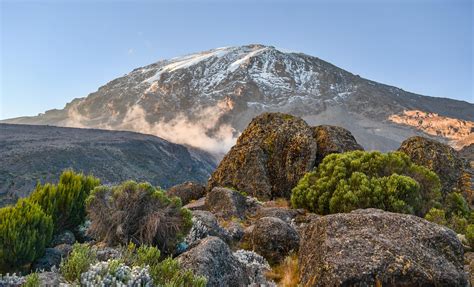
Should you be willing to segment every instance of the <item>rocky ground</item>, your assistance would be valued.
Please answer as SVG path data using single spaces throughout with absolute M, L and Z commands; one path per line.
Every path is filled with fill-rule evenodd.
M 167 194 L 179 196 L 193 214 L 193 226 L 183 243 L 184 247 L 175 254 L 181 265 L 208 279 L 207 286 L 297 286 L 298 282 L 303 286 L 469 286 L 473 279 L 474 257 L 469 247 L 462 243 L 456 233 L 450 229 L 415 216 L 388 212 L 376 209 L 361 209 L 350 212 L 322 216 L 289 207 L 289 188 L 296 180 L 290 175 L 292 171 L 300 176 L 315 166 L 319 157 L 326 154 L 361 149 L 349 131 L 327 126 L 312 128 L 299 119 L 282 114 L 264 114 L 253 121 L 235 146 L 223 160 L 206 185 L 188 182 L 169 188 Z M 452 148 L 420 138 L 413 138 L 406 141 L 401 148 L 416 161 L 419 154 L 428 161 L 419 164 L 430 165 L 438 172 L 446 175 L 445 185 L 455 184 L 461 175 L 454 170 L 461 159 Z M 41 273 L 42 278 L 56 287 L 63 281 L 52 266 L 58 265 L 62 257 L 66 257 L 71 243 L 75 240 L 73 234 L 66 232 L 56 238 L 52 247 L 47 250 L 46 256 L 35 263 L 37 268 L 54 271 Z M 92 241 L 102 261 L 116 256 L 119 251 Z M 300 158 L 295 158 L 296 148 L 291 143 L 298 143 Z

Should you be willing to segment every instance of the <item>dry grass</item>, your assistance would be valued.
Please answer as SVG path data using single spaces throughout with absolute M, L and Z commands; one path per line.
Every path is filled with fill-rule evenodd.
M 277 282 L 278 286 L 283 287 L 289 287 L 298 286 L 299 280 L 299 276 L 298 259 L 296 254 L 293 254 L 286 257 L 284 261 L 280 264 L 273 267 L 271 271 L 266 274 L 267 278 Z
M 288 200 L 284 198 L 276 198 L 276 199 L 269 201 L 265 202 L 264 205 L 266 207 L 272 207 L 289 208 L 290 206 L 290 204 Z

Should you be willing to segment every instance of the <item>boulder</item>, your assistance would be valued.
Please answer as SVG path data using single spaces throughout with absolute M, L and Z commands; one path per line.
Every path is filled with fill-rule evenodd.
M 52 238 L 51 246 L 55 246 L 57 245 L 64 244 L 73 245 L 76 241 L 76 239 L 74 235 L 71 231 L 67 230 L 64 231 L 58 234 L 54 235 L 53 240 Z
M 412 215 L 392 213 L 374 209 L 366 209 L 351 212 L 324 216 L 315 219 L 307 226 L 302 235 L 299 254 L 300 282 L 302 286 L 468 286 L 467 277 L 463 269 L 463 247 L 452 230 Z
M 188 209 L 193 211 L 194 210 L 204 210 L 206 209 L 205 202 L 206 198 L 204 197 L 203 197 L 199 199 L 191 202 L 183 206 L 184 207 Z
M 221 227 L 218 223 L 217 219 L 212 213 L 208 211 L 197 210 L 192 212 L 193 216 L 192 221 L 193 221 L 193 225 L 186 238 L 185 237 L 185 242 L 188 246 L 192 246 L 196 242 L 200 240 L 209 236 L 213 236 L 218 237 L 227 242 L 230 242 L 231 238 L 227 231 Z
M 461 185 L 460 187 L 463 172 L 466 167 L 466 163 L 454 149 L 448 145 L 433 140 L 418 136 L 415 136 L 407 139 L 403 142 L 398 150 L 408 155 L 414 163 L 424 166 L 433 171 L 439 176 L 442 184 L 442 194 L 445 195 L 450 192 L 455 188 L 461 191 Z
M 53 248 L 60 252 L 61 256 L 61 257 L 63 260 L 68 257 L 70 253 L 71 253 L 73 248 L 72 245 L 66 244 L 61 244 L 56 246 Z
M 254 118 L 238 139 L 236 144 L 226 155 L 208 181 L 208 191 L 217 186 L 226 186 L 235 188 L 261 200 L 266 200 L 281 197 L 289 198 L 292 189 L 303 175 L 314 167 L 317 145 L 310 127 L 300 118 L 280 113 L 266 113 Z
M 279 207 L 261 207 L 256 214 L 257 219 L 265 217 L 275 217 L 280 219 L 288 223 L 292 223 L 290 222 L 296 217 L 305 213 L 306 212 L 302 209 L 294 209 Z
M 208 281 L 207 286 L 211 287 L 214 286 L 239 286 L 247 286 L 251 283 L 249 277 L 246 273 L 245 267 L 241 264 L 233 254 L 227 244 L 219 238 L 210 236 L 200 241 L 198 245 L 177 257 L 182 268 L 191 270 L 197 275 L 201 275 L 206 277 Z
M 271 263 L 278 263 L 287 256 L 290 252 L 298 250 L 299 244 L 299 236 L 296 230 L 290 225 L 279 218 L 271 217 L 264 217 L 257 220 L 251 228 L 246 229 L 247 233 L 244 238 L 250 248 L 265 258 Z
M 245 196 L 234 190 L 228 188 L 214 187 L 206 196 L 205 202 L 207 209 L 213 213 L 218 217 L 222 218 L 229 219 L 233 217 L 244 218 L 247 208 L 247 201 Z
M 312 128 L 317 143 L 316 164 L 318 164 L 328 155 L 334 153 L 342 153 L 350 151 L 359 150 L 364 150 L 362 146 L 358 144 L 351 132 L 341 127 L 328 125 L 320 125 Z
M 62 254 L 61 251 L 54 248 L 47 248 L 46 247 L 44 256 L 38 259 L 34 262 L 32 266 L 32 270 L 45 271 L 50 271 L 54 267 L 59 267 L 62 258 Z
M 176 196 L 180 198 L 181 200 L 183 205 L 185 205 L 189 203 L 194 200 L 197 200 L 205 196 L 206 192 L 206 187 L 198 183 L 192 182 L 184 182 L 186 183 L 179 184 L 172 187 L 167 190 L 167 195 L 170 196 Z

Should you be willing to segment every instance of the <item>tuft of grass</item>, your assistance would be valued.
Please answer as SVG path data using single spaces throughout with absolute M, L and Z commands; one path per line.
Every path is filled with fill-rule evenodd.
M 278 265 L 272 267 L 272 270 L 266 273 L 267 278 L 277 282 L 278 286 L 283 287 L 289 287 L 298 286 L 299 280 L 299 274 L 298 259 L 296 254 L 290 254 Z

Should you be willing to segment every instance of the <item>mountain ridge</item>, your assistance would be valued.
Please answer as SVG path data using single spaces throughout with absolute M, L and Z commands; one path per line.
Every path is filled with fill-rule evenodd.
M 67 104 L 63 110 L 51 110 L 37 116 L 4 120 L 3 122 L 99 128 L 117 130 L 129 130 L 156 135 L 177 143 L 192 145 L 219 154 L 225 153 L 235 142 L 238 135 L 253 118 L 263 112 L 284 112 L 303 117 L 310 124 L 330 124 L 339 125 L 352 131 L 359 142 L 367 149 L 378 149 L 384 151 L 397 148 L 400 142 L 410 136 L 419 134 L 428 136 L 421 130 L 391 122 L 388 117 L 414 110 L 438 114 L 442 116 L 474 122 L 474 105 L 463 101 L 417 95 L 395 87 L 362 78 L 316 57 L 300 53 L 286 53 L 274 47 L 254 44 L 245 46 L 224 47 L 159 61 L 133 70 L 124 76 L 114 79 L 86 97 L 75 99 Z M 447 138 L 433 137 L 446 142 Z

